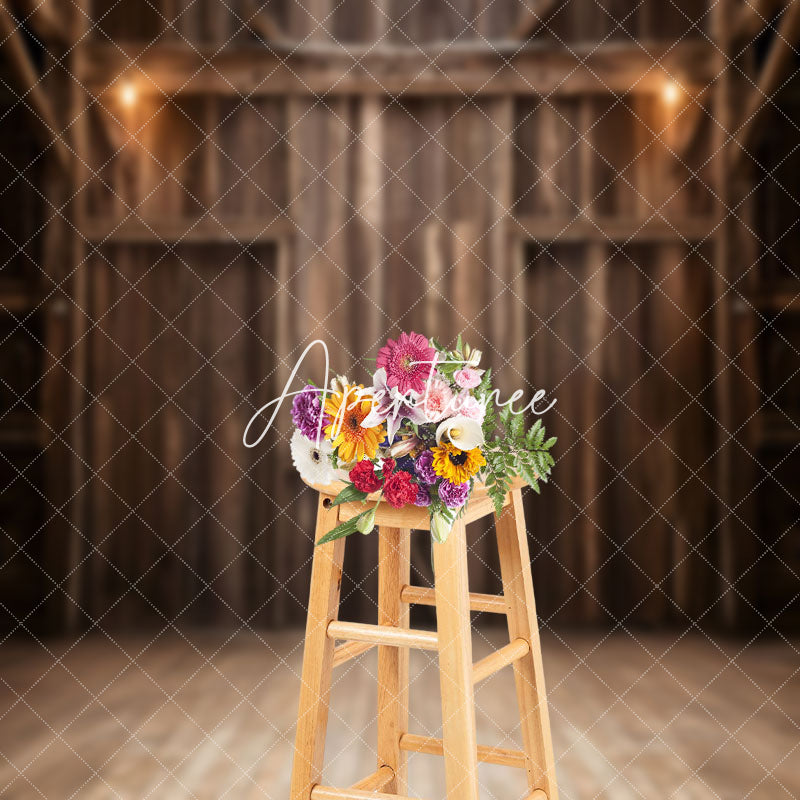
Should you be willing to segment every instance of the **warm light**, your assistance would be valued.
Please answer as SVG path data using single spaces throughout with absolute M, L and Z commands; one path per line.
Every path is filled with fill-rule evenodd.
M 679 87 L 673 82 L 668 82 L 663 89 L 663 98 L 666 103 L 672 105 L 679 99 L 680 93 Z
M 126 106 L 130 107 L 134 105 L 137 99 L 137 92 L 135 87 L 130 83 L 126 83 L 122 85 L 120 95 L 122 103 Z

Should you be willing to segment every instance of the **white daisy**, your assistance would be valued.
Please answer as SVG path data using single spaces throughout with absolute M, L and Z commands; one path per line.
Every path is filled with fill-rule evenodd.
M 300 430 L 295 430 L 290 442 L 290 448 L 293 463 L 303 480 L 309 483 L 319 485 L 327 485 L 334 481 L 336 477 L 331 462 L 332 447 L 330 441 L 322 440 L 319 447 L 311 440 L 304 436 Z

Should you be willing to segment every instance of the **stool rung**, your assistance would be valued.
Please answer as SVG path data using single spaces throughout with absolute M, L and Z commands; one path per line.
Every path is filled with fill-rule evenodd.
M 390 767 L 386 765 L 380 767 L 377 771 L 357 782 L 350 788 L 353 790 L 361 790 L 365 791 L 378 792 L 383 790 L 395 776 L 394 770 Z
M 470 610 L 490 613 L 507 614 L 507 609 L 505 598 L 501 595 L 495 595 L 475 593 L 469 593 Z M 436 606 L 435 589 L 408 585 L 401 589 L 401 599 L 404 603 L 431 606 Z
M 526 754 L 521 751 L 482 745 L 478 745 L 477 752 L 478 761 L 523 769 L 526 769 Z M 400 740 L 400 748 L 405 751 L 422 753 L 443 756 L 444 750 L 442 739 L 414 734 L 404 734 Z
M 351 641 L 344 644 L 337 646 L 334 651 L 333 666 L 335 668 L 360 655 L 372 649 L 375 645 L 368 642 L 363 642 Z
M 334 639 L 363 642 L 379 645 L 401 647 L 411 647 L 429 650 L 438 650 L 438 637 L 435 632 L 369 624 L 339 621 L 333 621 L 328 624 L 327 633 L 329 638 Z
M 477 683 L 497 672 L 504 667 L 526 656 L 530 651 L 529 643 L 525 639 L 517 638 L 488 656 L 475 663 L 473 667 L 473 683 Z
M 364 790 L 348 789 L 340 789 L 319 785 L 315 785 L 311 792 L 311 800 L 417 800 L 410 797 Z

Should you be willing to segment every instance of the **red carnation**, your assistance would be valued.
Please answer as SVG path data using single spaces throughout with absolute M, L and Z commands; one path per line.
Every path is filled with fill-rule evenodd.
M 382 469 L 383 478 L 387 478 L 393 473 L 396 466 L 396 461 L 392 458 L 387 458 L 383 460 Z
M 408 504 L 412 504 L 415 500 L 417 496 L 417 486 L 412 480 L 412 476 L 407 471 L 399 471 L 392 474 L 386 481 L 384 487 L 384 497 L 391 506 L 398 509 Z
M 368 493 L 376 491 L 381 487 L 382 483 L 381 479 L 376 475 L 373 464 L 370 460 L 364 459 L 357 463 L 349 472 L 349 478 L 358 490 Z

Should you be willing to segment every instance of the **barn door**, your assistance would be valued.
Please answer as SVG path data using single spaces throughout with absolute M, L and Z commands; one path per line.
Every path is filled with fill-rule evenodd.
M 703 554 L 710 549 L 707 481 L 713 421 L 706 396 L 711 354 L 708 335 L 709 267 L 689 246 L 652 242 L 623 247 L 597 242 L 528 247 L 527 293 L 531 339 L 527 372 L 558 399 L 547 426 L 559 439 L 553 485 L 532 503 L 535 567 L 540 580 L 543 611 L 561 621 L 601 622 L 628 621 L 651 623 L 683 617 L 683 612 L 703 607 L 703 587 L 712 588 L 715 582 Z
M 241 444 L 242 430 L 256 408 L 281 391 L 283 364 L 275 349 L 277 327 L 288 324 L 277 312 L 276 247 L 272 244 L 186 244 L 173 247 L 129 243 L 105 247 L 92 260 L 91 332 L 92 368 L 89 384 L 92 440 L 87 443 L 91 471 L 89 512 L 85 527 L 96 551 L 87 546 L 83 569 L 92 571 L 91 594 L 81 599 L 95 616 L 108 611 L 126 621 L 152 617 L 240 624 L 254 607 L 263 615 L 278 614 L 282 584 L 266 563 L 282 564 L 280 536 L 275 531 L 289 527 L 285 473 L 264 450 L 248 451 Z

